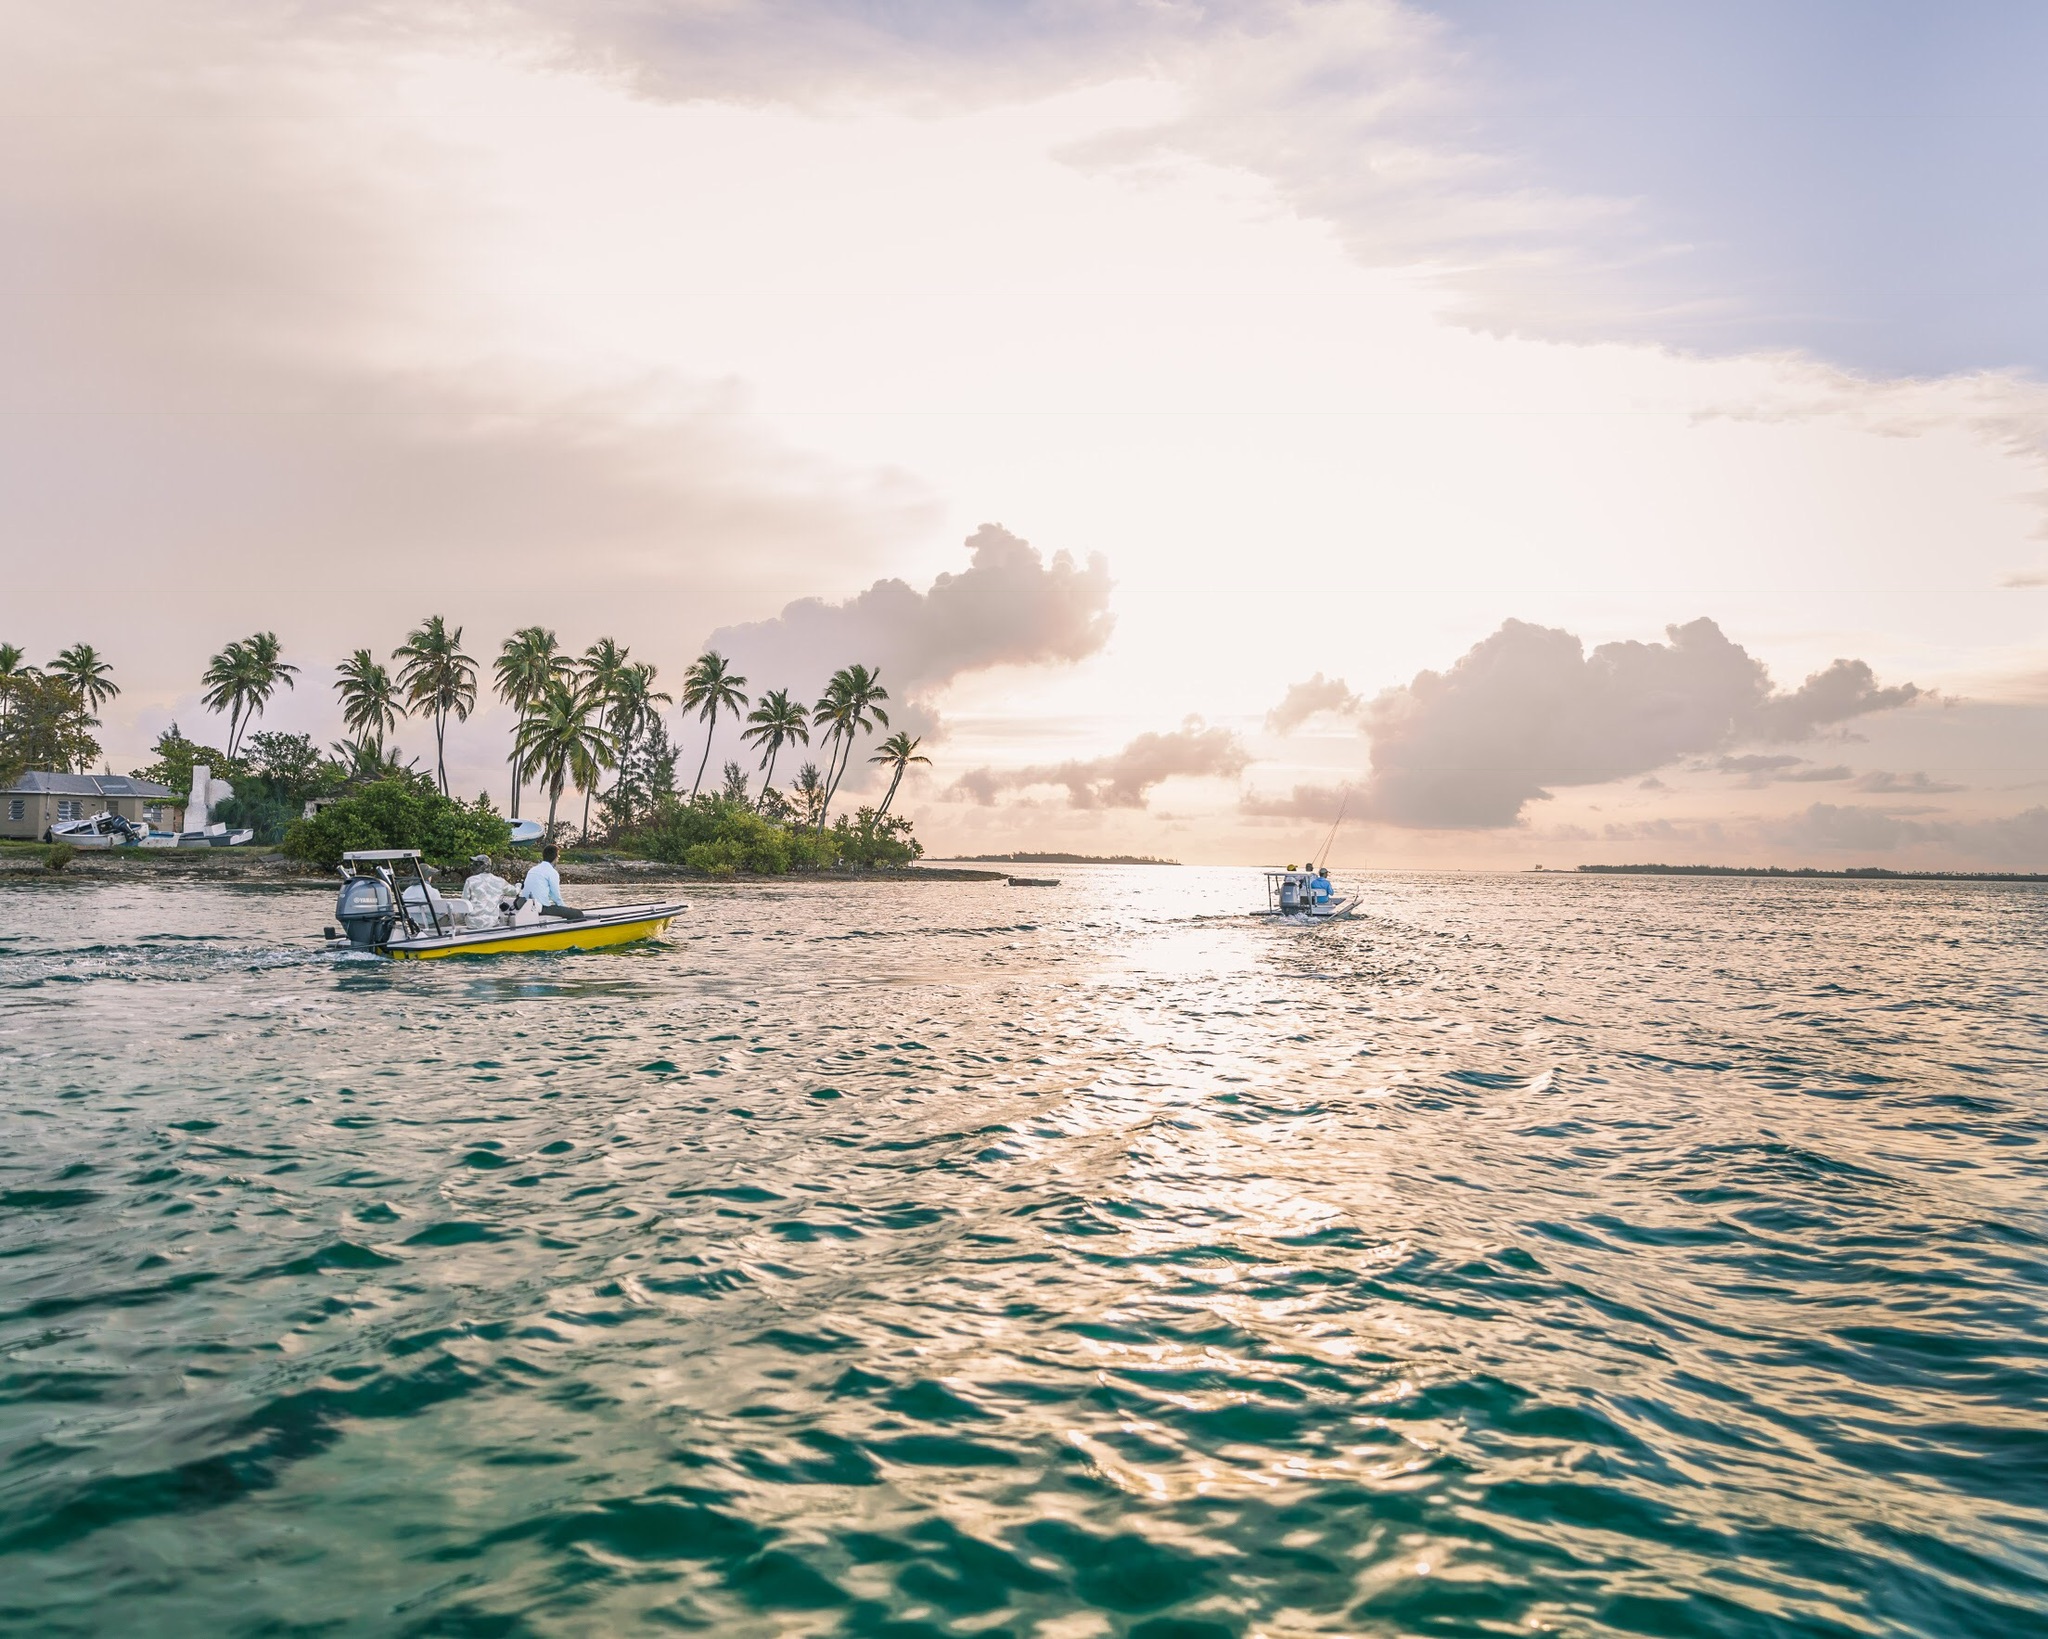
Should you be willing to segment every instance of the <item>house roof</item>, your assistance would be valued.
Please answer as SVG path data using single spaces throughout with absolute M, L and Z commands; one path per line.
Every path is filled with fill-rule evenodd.
M 171 789 L 158 783 L 128 776 L 104 775 L 81 775 L 32 770 L 21 774 L 5 788 L 6 794 L 25 794 L 109 798 L 140 798 L 156 800 L 177 797 Z

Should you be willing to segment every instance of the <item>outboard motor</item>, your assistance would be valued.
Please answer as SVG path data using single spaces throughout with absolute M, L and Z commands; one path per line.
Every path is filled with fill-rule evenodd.
M 376 949 L 389 941 L 395 922 L 395 906 L 390 886 L 378 877 L 358 875 L 344 881 L 337 900 L 336 916 L 352 946 L 359 949 Z

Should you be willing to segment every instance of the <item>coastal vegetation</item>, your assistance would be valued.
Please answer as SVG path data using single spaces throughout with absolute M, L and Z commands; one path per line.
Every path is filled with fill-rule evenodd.
M 509 813 L 516 819 L 528 785 L 547 797 L 546 836 L 692 870 L 721 874 L 903 866 L 924 853 L 909 819 L 892 811 L 908 771 L 931 764 L 917 737 L 895 730 L 865 759 L 891 776 L 879 803 L 835 816 L 832 810 L 851 763 L 874 732 L 889 728 L 889 692 L 875 669 L 859 662 L 838 669 L 810 706 L 781 686 L 755 697 L 728 657 L 707 649 L 685 671 L 677 698 L 659 689 L 657 669 L 608 636 L 574 656 L 547 627 L 527 626 L 506 639 L 490 662 L 490 686 L 512 710 Z M 448 788 L 447 724 L 466 721 L 478 705 L 481 665 L 464 647 L 464 629 L 437 612 L 420 621 L 388 658 L 358 647 L 336 666 L 332 685 L 345 736 L 322 749 L 311 737 L 256 727 L 280 690 L 295 690 L 301 671 L 269 630 L 231 642 L 208 660 L 201 677 L 203 703 L 228 721 L 224 747 L 189 739 L 173 722 L 134 774 L 184 794 L 200 765 L 234 791 L 210 816 L 311 864 L 332 865 L 348 849 L 409 846 L 444 864 L 508 848 L 511 828 L 486 795 L 464 802 Z M 120 692 L 106 658 L 80 643 L 39 669 L 14 645 L 0 645 L 0 774 L 31 767 L 80 772 L 100 760 L 97 711 Z M 664 708 L 678 704 L 705 732 L 690 790 L 681 792 Z M 756 768 L 727 761 L 716 789 L 706 786 L 719 721 L 737 721 Z M 432 772 L 404 754 L 392 736 L 412 717 L 433 727 Z M 804 760 L 784 790 L 774 784 L 782 754 L 816 746 L 823 761 Z
M 57 772 L 83 772 L 100 758 L 101 747 L 93 731 L 100 727 L 98 709 L 120 693 L 107 662 L 91 645 L 81 643 L 64 650 L 43 668 L 29 663 L 21 647 L 0 643 L 0 779 L 10 780 L 24 769 L 37 768 Z
M 1151 856 L 1111 855 L 1107 856 L 1054 852 L 1015 852 L 1011 853 L 959 856 L 964 863 L 1058 864 L 1067 865 L 1097 864 L 1122 865 L 1177 866 L 1181 861 Z
M 327 867 L 338 865 L 344 852 L 363 849 L 415 848 L 434 864 L 457 865 L 478 854 L 503 855 L 509 846 L 509 825 L 484 795 L 469 804 L 442 794 L 434 780 L 423 774 L 401 773 L 372 782 L 322 808 L 313 818 L 296 821 L 284 833 L 284 852 L 307 863 Z

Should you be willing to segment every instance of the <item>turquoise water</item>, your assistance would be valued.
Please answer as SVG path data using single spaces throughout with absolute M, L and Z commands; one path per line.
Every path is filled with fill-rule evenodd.
M 701 890 L 671 944 L 594 955 L 396 966 L 312 950 L 326 894 L 15 882 L 0 902 L 0 1628 L 40 1634 L 994 1634 L 1159 1639 L 1301 1634 L 2014 1635 L 2048 1630 L 2048 896 L 2029 886 L 1430 876 L 1370 878 L 1361 921 L 1309 931 L 1234 918 L 1261 890 L 1251 872 L 1067 870 L 1057 891 L 972 885 Z

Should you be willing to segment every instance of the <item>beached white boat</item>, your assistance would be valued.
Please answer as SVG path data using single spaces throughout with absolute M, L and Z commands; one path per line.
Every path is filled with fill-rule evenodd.
M 472 908 L 463 900 L 448 900 L 433 889 L 416 850 L 367 850 L 345 854 L 335 914 L 341 930 L 327 929 L 330 948 L 368 951 L 398 959 L 598 949 L 656 937 L 686 908 L 679 902 L 608 906 L 569 912 L 520 899 L 486 922 L 474 923 Z
M 1265 911 L 1252 913 L 1302 923 L 1317 923 L 1350 918 L 1360 901 L 1358 894 L 1338 896 L 1326 872 L 1288 869 L 1266 871 L 1267 905 Z
M 45 839 L 51 842 L 62 842 L 80 849 L 106 849 L 139 845 L 150 829 L 144 824 L 104 811 L 87 818 L 50 825 L 46 830 Z
M 179 832 L 152 830 L 140 840 L 140 846 L 147 848 L 193 849 L 244 846 L 253 842 L 254 834 L 252 829 L 229 830 L 224 823 L 216 822 L 205 829 Z

